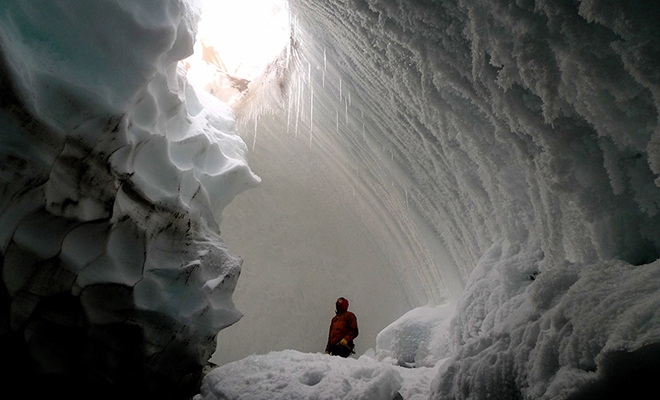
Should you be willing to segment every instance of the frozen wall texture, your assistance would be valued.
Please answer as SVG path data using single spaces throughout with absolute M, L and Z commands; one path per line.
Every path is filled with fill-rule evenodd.
M 245 145 L 236 135 L 232 113 L 227 106 L 188 87 L 176 63 L 191 52 L 198 15 L 194 5 L 176 1 L 51 1 L 0 3 L 0 157 L 2 161 L 0 217 L 0 250 L 2 255 L 1 334 L 4 391 L 19 390 L 31 399 L 41 395 L 81 398 L 108 397 L 187 398 L 197 391 L 201 370 L 214 350 L 216 332 L 241 318 L 230 298 L 240 271 L 241 260 L 229 254 L 219 238 L 218 225 L 222 209 L 238 193 L 259 183 L 245 163 Z
M 466 278 L 486 249 L 495 241 L 506 239 L 525 247 L 542 249 L 547 264 L 562 261 L 578 263 L 617 258 L 639 265 L 656 259 L 659 253 L 658 216 L 658 115 L 657 57 L 658 29 L 653 22 L 659 10 L 647 4 L 621 6 L 599 1 L 568 2 L 450 1 L 332 1 L 317 5 L 293 1 L 292 8 L 305 32 L 306 50 L 335 65 L 343 79 L 344 90 L 361 101 L 368 130 L 383 146 L 410 179 L 410 197 L 445 240 Z
M 657 122 L 660 103 L 660 33 L 657 23 L 660 9 L 655 3 L 596 1 L 340 1 L 312 2 L 293 0 L 291 6 L 298 34 L 294 36 L 293 53 L 301 53 L 300 76 L 312 76 L 302 98 L 309 110 L 304 115 L 314 128 L 303 131 L 313 141 L 327 140 L 346 150 L 339 158 L 369 179 L 390 217 L 399 209 L 387 201 L 395 191 L 404 193 L 408 209 L 418 210 L 422 220 L 448 249 L 467 288 L 458 304 L 453 328 L 455 355 L 433 384 L 434 398 L 552 398 L 584 395 L 580 390 L 601 390 L 601 395 L 621 385 L 603 383 L 629 379 L 613 366 L 623 358 L 631 368 L 654 370 L 660 319 L 655 306 L 660 299 L 657 284 L 641 284 L 658 273 L 660 250 L 660 129 Z M 446 297 L 451 268 L 440 267 L 435 275 L 415 274 Z M 283 98 L 295 98 L 297 92 L 289 90 Z M 637 383 L 651 375 L 639 374 Z
M 393 303 L 415 306 L 457 298 L 449 337 L 442 336 L 442 355 L 453 354 L 431 385 L 434 399 L 588 398 L 591 394 L 609 394 L 650 381 L 658 373 L 660 242 L 660 129 L 657 122 L 660 105 L 660 8 L 655 2 L 578 1 L 291 0 L 293 32 L 289 48 L 261 81 L 253 83 L 250 101 L 237 106 L 245 141 L 257 149 L 259 128 L 303 141 L 343 186 L 336 199 L 354 198 L 350 216 L 373 235 L 369 239 L 402 290 Z M 231 110 L 187 86 L 175 62 L 190 53 L 197 9 L 183 0 L 115 1 L 56 0 L 48 2 L 0 2 L 0 155 L 1 159 L 0 248 L 2 255 L 2 352 L 5 365 L 17 366 L 2 376 L 22 388 L 85 392 L 91 386 L 110 398 L 130 387 L 134 394 L 184 398 L 196 390 L 200 368 L 213 351 L 215 333 L 241 317 L 230 299 L 242 262 L 228 253 L 218 235 L 221 212 L 235 195 L 259 182 L 245 164 L 246 145 L 237 137 Z M 393 336 L 390 349 L 404 362 L 428 360 Z M 302 230 L 311 238 L 325 227 L 312 217 Z M 428 352 L 435 348 L 420 340 L 410 345 Z M 29 385 L 36 375 L 42 385 Z

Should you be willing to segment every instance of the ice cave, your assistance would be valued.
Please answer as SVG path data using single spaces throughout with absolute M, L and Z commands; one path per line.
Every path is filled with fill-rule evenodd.
M 248 8 L 235 13 L 229 0 L 0 0 L 0 200 L 1 342 L 3 392 L 22 398 L 147 399 L 360 399 L 365 400 L 420 399 L 621 399 L 655 392 L 660 357 L 660 3 L 644 0 L 236 0 Z M 338 296 L 346 296 L 361 325 L 355 355 L 346 359 L 323 353 Z M 231 59 L 220 47 L 239 49 L 261 59 L 259 69 Z M 278 24 L 252 25 L 262 15 L 277 16 Z M 212 40 L 202 35 L 209 28 L 229 28 Z M 271 53 L 252 48 L 272 41 Z M 255 34 L 255 45 L 239 42 Z

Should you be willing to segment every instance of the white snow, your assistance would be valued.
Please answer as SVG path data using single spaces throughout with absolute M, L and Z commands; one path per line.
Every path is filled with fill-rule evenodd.
M 625 372 L 625 366 L 612 366 L 618 352 L 635 352 L 660 340 L 660 314 L 657 310 L 660 293 L 656 283 L 660 272 L 660 262 L 634 267 L 621 261 L 587 266 L 578 271 L 569 265 L 539 274 L 524 267 L 538 265 L 538 260 L 510 253 L 515 249 L 504 243 L 492 247 L 478 265 L 458 305 L 424 306 L 410 311 L 378 333 L 376 351 L 370 350 L 357 359 L 343 359 L 322 354 L 302 353 L 290 350 L 253 356 L 215 368 L 205 378 L 198 400 L 235 399 L 392 399 L 397 391 L 404 399 L 457 398 L 456 386 L 470 394 L 465 398 L 488 398 L 507 399 L 519 397 L 542 399 L 566 398 L 572 395 L 598 396 L 598 383 L 613 378 L 613 371 Z M 622 392 L 632 395 L 639 392 L 638 387 L 628 387 Z M 654 350 L 648 349 L 648 355 L 654 357 Z
M 660 314 L 657 309 L 660 291 L 655 282 L 660 271 L 660 261 L 637 267 L 621 261 L 585 265 L 579 268 L 568 263 L 537 274 L 534 269 L 539 263 L 539 257 L 527 254 L 506 243 L 493 245 L 480 261 L 458 305 L 451 332 L 451 342 L 456 350 L 445 364 L 433 384 L 433 399 L 451 395 L 461 387 L 469 387 L 473 398 L 509 398 L 522 395 L 527 398 L 544 399 L 565 398 L 572 395 L 594 396 L 592 386 L 614 378 L 611 364 L 619 352 L 647 352 L 652 355 L 652 346 L 660 337 Z M 627 387 L 621 393 L 639 393 L 639 387 Z
M 431 382 L 451 352 L 448 347 L 449 325 L 454 309 L 453 305 L 419 307 L 410 311 L 382 331 L 378 336 L 378 346 L 375 352 L 372 348 L 360 357 L 347 359 L 318 353 L 302 353 L 293 349 L 252 356 L 212 369 L 204 379 L 200 393 L 194 400 L 283 399 L 316 399 L 393 400 L 398 393 L 402 399 L 411 400 L 428 399 L 431 391 Z M 414 357 L 411 361 L 404 360 L 406 356 Z
M 161 381 L 178 382 L 180 348 L 195 369 L 208 358 L 215 334 L 242 317 L 231 300 L 244 259 L 230 255 L 220 235 L 250 261 L 237 295 L 241 311 L 254 316 L 219 337 L 219 351 L 241 359 L 222 366 L 207 375 L 197 399 L 320 398 L 392 399 L 397 391 L 405 399 L 547 399 L 631 395 L 641 382 L 651 387 L 658 370 L 660 331 L 660 144 L 659 7 L 655 2 L 455 0 L 289 0 L 291 31 L 287 47 L 232 108 L 190 85 L 182 60 L 190 55 L 200 15 L 197 0 L 6 1 L 0 4 L 0 160 L 0 244 L 6 303 L 3 328 L 40 372 L 120 378 L 126 347 L 121 335 L 92 343 L 116 351 L 98 367 L 80 355 L 88 330 L 111 334 L 114 324 L 140 326 L 146 370 L 171 374 Z M 314 353 L 323 347 L 335 297 L 347 296 L 360 322 L 359 350 L 374 348 L 358 359 L 341 359 Z M 261 182 L 247 163 L 248 144 L 265 183 L 230 205 L 237 195 Z M 64 327 L 76 334 L 51 335 Z
M 439 361 L 453 355 L 453 347 L 449 332 L 450 321 L 454 315 L 455 304 L 446 304 L 439 306 L 426 306 L 416 308 L 408 312 L 381 331 L 376 338 L 376 354 L 379 360 L 392 359 L 396 364 L 409 367 L 434 367 Z
M 401 388 L 402 379 L 394 366 L 378 362 L 367 357 L 363 357 L 358 360 L 341 358 L 323 354 L 302 353 L 292 350 L 280 351 L 261 356 L 255 355 L 214 369 L 204 380 L 200 395 L 194 398 L 197 400 L 232 399 L 270 400 L 319 399 L 354 399 L 391 400 L 396 391 Z

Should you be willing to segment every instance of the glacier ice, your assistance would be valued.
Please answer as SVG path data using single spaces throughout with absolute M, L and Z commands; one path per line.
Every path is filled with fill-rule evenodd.
M 658 289 L 636 280 L 656 274 L 660 254 L 658 161 L 658 74 L 653 72 L 658 60 L 657 5 L 621 4 L 599 1 L 578 2 L 436 1 L 328 1 L 322 6 L 294 0 L 289 3 L 299 27 L 295 50 L 315 68 L 333 71 L 324 75 L 324 92 L 315 84 L 314 140 L 333 150 L 334 162 L 354 166 L 367 181 L 388 215 L 401 215 L 401 202 L 388 201 L 398 190 L 407 207 L 419 213 L 410 231 L 400 230 L 404 238 L 417 235 L 447 248 L 457 268 L 441 263 L 428 269 L 411 261 L 405 270 L 419 278 L 415 289 L 439 300 L 451 298 L 448 288 L 465 281 L 451 329 L 454 354 L 433 384 L 433 398 L 555 398 L 559 396 L 587 396 L 608 386 L 615 394 L 631 376 L 612 366 L 620 359 L 647 371 L 637 377 L 636 384 L 647 382 L 659 365 L 645 361 L 655 353 L 656 314 L 648 305 L 657 301 Z M 435 261 L 431 245 L 414 252 Z M 321 110 L 324 97 L 328 111 L 324 120 Z M 341 134 L 335 134 L 336 125 L 346 126 Z M 304 75 L 306 65 L 293 65 Z M 347 87 L 351 94 L 351 106 L 347 106 Z
M 379 321 L 403 314 L 401 308 L 456 302 L 451 325 L 411 313 L 393 325 L 402 336 L 380 345 L 400 362 L 430 364 L 451 352 L 427 387 L 432 398 L 575 398 L 629 394 L 625 379 L 647 386 L 658 369 L 657 271 L 660 266 L 660 151 L 657 5 L 653 2 L 452 0 L 362 0 L 290 1 L 292 33 L 288 48 L 236 106 L 236 123 L 229 108 L 189 86 L 177 61 L 190 54 L 198 9 L 194 1 L 97 1 L 55 0 L 48 2 L 6 2 L 0 5 L 2 206 L 0 210 L 5 349 L 20 366 L 8 379 L 24 382 L 21 371 L 35 371 L 65 388 L 71 381 L 54 379 L 55 374 L 113 381 L 176 396 L 179 389 L 190 393 L 212 348 L 216 331 L 240 318 L 230 299 L 242 259 L 229 255 L 218 234 L 221 220 L 236 234 L 247 257 L 262 250 L 280 276 L 290 277 L 300 301 L 318 310 L 326 293 L 312 292 L 310 283 L 343 272 L 337 281 L 349 281 L 350 269 L 332 262 L 373 251 L 374 259 L 354 271 L 371 284 L 349 288 Z M 260 182 L 246 165 L 247 142 L 257 155 L 271 150 L 269 162 L 307 151 L 291 162 L 284 191 L 303 181 L 325 212 L 312 219 L 291 212 L 303 202 L 292 193 L 293 204 L 269 205 L 280 214 L 237 208 L 238 219 L 221 215 L 235 195 Z M 263 244 L 245 222 L 252 216 L 266 216 L 264 224 L 283 237 L 288 231 L 277 223 L 296 222 L 298 245 Z M 298 341 L 315 331 L 322 314 L 288 335 L 270 335 Z M 387 275 L 400 290 L 388 297 L 374 294 Z M 352 250 L 338 256 L 332 247 L 307 247 L 316 237 Z M 289 286 L 264 287 L 275 305 L 290 304 L 278 290 Z M 272 356 L 316 363 L 318 356 L 287 352 Z M 248 207 L 275 200 L 260 193 L 244 203 Z M 361 227 L 334 240 L 329 234 L 352 224 Z M 288 260 L 299 256 L 321 268 L 301 268 Z M 428 337 L 451 341 L 446 346 L 428 347 Z M 301 306 L 286 310 L 307 322 Z M 277 142 L 292 153 L 279 153 L 269 146 Z M 255 356 L 242 364 L 271 362 Z M 263 340 L 245 332 L 244 341 Z M 303 371 L 289 364 L 291 377 Z M 380 364 L 368 372 L 386 371 Z
M 230 254 L 218 236 L 222 210 L 237 194 L 260 183 L 246 163 L 246 146 L 237 135 L 232 110 L 217 99 L 188 85 L 178 61 L 191 53 L 199 10 L 194 2 L 53 1 L 36 3 L 4 2 L 0 7 L 0 35 L 2 90 L 1 112 L 2 206 L 0 210 L 4 315 L 3 336 L 6 362 L 20 366 L 6 377 L 29 396 L 58 393 L 73 397 L 88 397 L 92 388 L 103 396 L 142 395 L 176 398 L 196 393 L 201 370 L 214 350 L 216 332 L 242 317 L 230 300 L 243 260 Z M 45 384 L 29 386 L 28 381 L 36 378 Z
M 594 2 L 416 1 L 326 1 L 323 5 L 292 0 L 292 40 L 287 55 L 258 86 L 268 93 L 237 108 L 245 142 L 256 143 L 255 159 L 267 134 L 287 144 L 304 139 L 311 152 L 346 183 L 335 191 L 339 197 L 351 189 L 361 212 L 356 214 L 382 245 L 408 300 L 415 306 L 458 299 L 451 340 L 454 354 L 433 384 L 435 398 L 485 398 L 582 396 L 616 387 L 629 377 L 613 366 L 619 358 L 648 371 L 635 381 L 642 384 L 659 366 L 645 361 L 654 354 L 657 327 L 654 312 L 647 307 L 657 299 L 657 289 L 639 283 L 633 276 L 655 273 L 660 250 L 658 223 L 658 78 L 652 67 L 657 64 L 657 6 Z M 594 316 L 579 296 L 579 289 L 594 293 L 593 304 L 606 292 L 613 293 Z M 627 283 L 614 286 L 610 274 L 619 274 Z M 579 333 L 572 334 L 573 319 L 581 319 Z M 452 255 L 449 263 L 443 256 L 443 246 Z M 617 305 L 615 298 L 628 299 Z

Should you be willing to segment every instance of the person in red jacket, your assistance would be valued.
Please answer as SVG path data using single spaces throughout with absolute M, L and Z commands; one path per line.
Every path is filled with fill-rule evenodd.
M 354 352 L 354 345 L 353 341 L 358 335 L 358 331 L 357 318 L 352 312 L 348 311 L 348 300 L 341 296 L 336 302 L 336 313 L 331 322 L 328 341 L 325 350 L 326 354 L 337 355 L 345 358 Z

